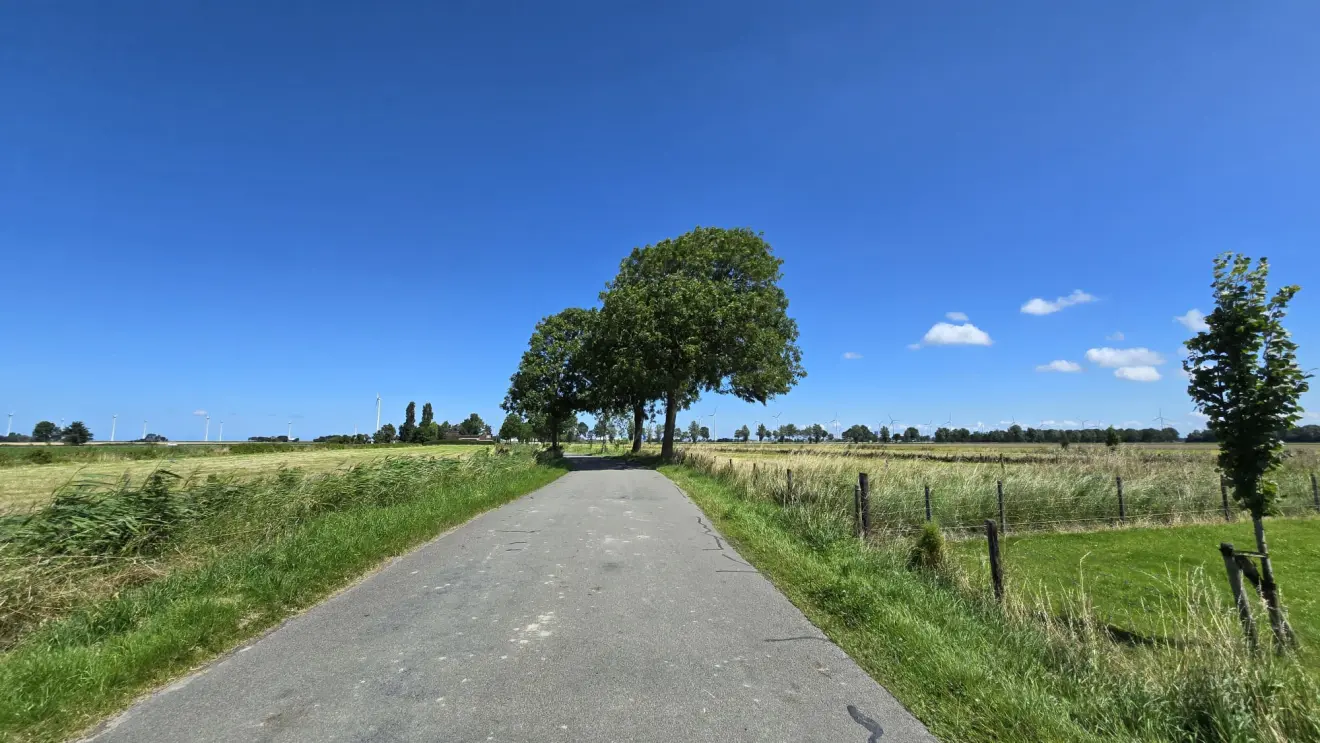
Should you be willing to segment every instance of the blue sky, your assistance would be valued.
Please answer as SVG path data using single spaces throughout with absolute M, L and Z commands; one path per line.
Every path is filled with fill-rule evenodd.
M 498 425 L 500 400 L 536 319 L 571 305 L 590 305 L 629 249 L 704 224 L 762 229 L 781 257 L 809 377 L 767 408 L 707 396 L 679 421 L 718 411 L 718 433 L 779 413 L 781 422 L 931 422 L 1148 421 L 1161 409 L 1185 431 L 1194 423 L 1177 364 L 1188 309 L 1208 310 L 1211 256 L 1228 249 L 1271 258 L 1276 280 L 1304 285 L 1288 320 L 1306 367 L 1320 366 L 1320 223 L 1315 176 L 1320 170 L 1320 6 L 1312 2 L 668 3 L 642 10 L 616 3 L 9 2 L 0 15 L 0 282 L 9 312 L 0 332 L 0 403 L 24 432 L 38 419 L 84 419 L 101 439 L 118 413 L 120 438 L 150 429 L 175 439 L 201 437 L 200 410 L 226 420 L 225 438 L 282 433 L 289 419 L 300 436 L 371 429 L 377 392 L 395 423 L 408 399 L 433 401 L 440 419 L 476 412 Z M 1022 311 L 1059 298 L 1084 299 L 1045 315 Z M 1077 363 L 1079 372 L 1036 372 L 1055 360 Z M 990 345 L 922 345 L 923 338 L 982 342 Z

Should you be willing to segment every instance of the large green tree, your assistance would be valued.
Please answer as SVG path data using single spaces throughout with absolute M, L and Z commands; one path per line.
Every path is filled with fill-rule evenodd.
M 771 432 L 763 423 L 759 423 L 757 427 L 756 434 L 759 442 L 763 442 L 765 438 L 771 436 Z
M 779 285 L 782 261 L 773 255 L 770 245 L 751 229 L 697 228 L 683 235 L 632 251 L 603 295 L 603 313 L 617 319 L 606 327 L 627 326 L 627 362 L 639 398 L 661 401 L 666 411 L 661 456 L 672 459 L 676 414 L 690 405 L 704 391 L 732 394 L 748 402 L 762 402 L 788 391 L 803 375 L 796 323 L 787 315 L 788 299 Z
M 557 314 L 545 317 L 537 324 L 517 370 L 511 377 L 509 390 L 502 405 L 503 410 L 523 416 L 537 427 L 537 434 L 550 441 L 552 448 L 558 449 L 563 426 L 576 412 L 583 409 L 589 385 L 583 349 L 596 317 L 595 310 L 569 308 Z
M 1283 459 L 1282 435 L 1302 417 L 1299 399 L 1309 388 L 1310 375 L 1303 372 L 1296 361 L 1297 347 L 1282 324 L 1288 305 L 1300 288 L 1294 285 L 1281 287 L 1271 298 L 1267 292 L 1268 262 L 1263 258 L 1253 267 L 1250 257 L 1226 253 L 1215 259 L 1213 289 L 1216 307 L 1205 319 L 1206 328 L 1186 343 L 1188 358 L 1182 363 L 1190 379 L 1188 391 L 1198 409 L 1208 417 L 1207 424 L 1219 445 L 1218 464 L 1233 487 L 1235 500 L 1251 513 L 1261 565 L 1261 589 L 1276 637 L 1285 642 L 1292 636 L 1284 615 L 1267 548 L 1263 518 L 1272 511 L 1278 496 L 1277 483 L 1269 477 Z
M 416 407 L 415 402 L 410 401 L 406 407 L 404 423 L 399 428 L 399 440 L 405 443 L 414 441 L 417 429 L 416 422 Z
M 530 437 L 530 428 L 517 414 L 509 413 L 504 420 L 499 431 L 499 438 L 503 441 L 507 441 L 511 439 L 516 439 L 522 442 L 526 442 Z
M 385 444 L 392 443 L 396 438 L 396 431 L 393 424 L 387 423 L 382 425 L 372 438 L 375 444 Z
M 62 431 L 62 439 L 66 444 L 75 445 L 81 445 L 93 440 L 93 435 L 84 423 L 80 421 L 74 421 Z
M 862 443 L 876 440 L 875 434 L 870 431 L 865 425 L 860 424 L 856 424 L 842 432 L 841 437 L 844 440 L 855 443 Z
M 477 413 L 471 413 L 468 418 L 460 422 L 457 427 L 458 432 L 460 436 L 479 436 L 487 431 L 487 426 Z
M 734 440 L 745 443 L 749 440 L 751 433 L 749 427 L 744 424 L 734 432 Z
M 34 427 L 32 434 L 32 440 L 36 442 L 48 443 L 59 439 L 61 432 L 58 426 L 54 422 L 44 420 L 37 423 Z

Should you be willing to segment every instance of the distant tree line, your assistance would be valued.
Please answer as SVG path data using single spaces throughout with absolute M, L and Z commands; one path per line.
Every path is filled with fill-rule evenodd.
M 1281 433 L 1277 434 L 1280 440 L 1286 443 L 1320 443 L 1320 425 L 1307 425 L 1291 428 Z M 1185 440 L 1189 443 L 1216 443 L 1218 439 L 1212 430 L 1196 430 L 1188 434 Z
M 599 295 L 599 309 L 568 308 L 537 323 L 501 407 L 515 418 L 506 427 L 557 447 L 561 441 L 589 434 L 584 424 L 571 425 L 576 413 L 590 413 L 599 421 L 626 415 L 634 452 L 648 436 L 647 420 L 662 414 L 661 457 L 672 458 L 675 442 L 683 433 L 676 418 L 705 392 L 729 393 L 745 401 L 762 403 L 789 390 L 803 375 L 796 323 L 787 315 L 788 300 L 779 285 L 782 262 L 761 235 L 748 229 L 697 228 L 676 238 L 634 249 L 621 263 L 617 275 Z M 687 437 L 702 438 L 701 426 L 688 424 Z
M 490 436 L 492 430 L 477 413 L 471 413 L 468 418 L 456 424 L 445 421 L 438 423 L 434 421 L 434 412 L 431 402 L 424 402 L 420 424 L 416 418 L 416 404 L 412 400 L 406 405 L 404 422 L 396 428 L 392 423 L 385 423 L 370 439 L 377 444 L 400 443 L 427 444 L 437 444 L 447 440 Z M 366 443 L 366 435 L 360 434 L 356 436 L 323 437 L 340 439 L 334 443 Z

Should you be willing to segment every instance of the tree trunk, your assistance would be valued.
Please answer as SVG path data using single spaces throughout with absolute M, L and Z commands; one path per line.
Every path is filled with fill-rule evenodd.
M 632 445 L 631 450 L 634 454 L 639 452 L 641 447 L 644 417 L 645 410 L 643 404 L 639 403 L 634 405 L 633 412 L 634 423 Z
M 1292 632 L 1284 616 L 1277 586 L 1274 580 L 1271 561 L 1268 555 L 1262 516 L 1252 512 L 1253 524 L 1258 551 L 1261 555 L 1261 592 L 1266 604 L 1272 629 L 1280 646 L 1289 646 L 1292 640 Z
M 662 447 L 661 458 L 666 461 L 672 460 L 674 455 L 674 440 L 676 416 L 677 412 L 676 395 L 672 392 L 667 392 L 665 401 L 666 405 L 664 432 L 662 440 Z

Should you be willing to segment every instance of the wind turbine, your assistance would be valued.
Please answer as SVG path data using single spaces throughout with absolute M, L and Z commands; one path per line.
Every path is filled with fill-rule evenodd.
M 774 420 L 775 424 L 775 428 L 772 432 L 772 439 L 779 436 L 780 428 L 778 422 L 779 418 L 782 414 L 782 411 L 772 416 Z
M 381 396 L 378 392 L 376 400 L 376 431 L 380 431 L 380 422 L 381 400 Z
M 288 423 L 288 427 L 286 437 L 286 441 L 292 441 L 291 430 L 292 423 L 291 419 Z
M 933 425 L 933 420 L 929 420 L 925 425 L 927 429 L 927 436 L 931 436 L 934 430 Z
M 837 417 L 837 409 L 834 417 L 830 424 L 834 431 L 834 435 L 836 439 L 839 438 L 840 422 Z
M 12 431 L 12 420 L 14 413 L 12 412 L 8 414 L 8 420 L 7 425 L 6 436 L 7 438 Z
M 1159 421 L 1161 429 L 1166 427 L 1165 423 L 1165 419 L 1162 415 L 1162 408 L 1159 408 L 1159 414 L 1151 421 Z
M 718 406 L 716 406 L 713 412 L 708 416 L 712 418 L 711 429 L 711 440 L 716 441 L 718 440 L 716 425 L 716 415 L 718 411 Z
M 223 443 L 223 429 L 224 421 L 220 419 L 219 424 L 219 430 L 218 441 Z
M 114 443 L 115 437 L 115 433 L 117 425 L 117 413 L 112 416 L 112 427 L 110 437 L 110 442 Z
M 147 435 L 147 420 L 144 419 L 143 424 L 143 432 L 142 436 L 143 440 L 145 440 Z
M 204 441 L 209 442 L 209 424 L 210 418 L 209 414 L 205 416 Z

